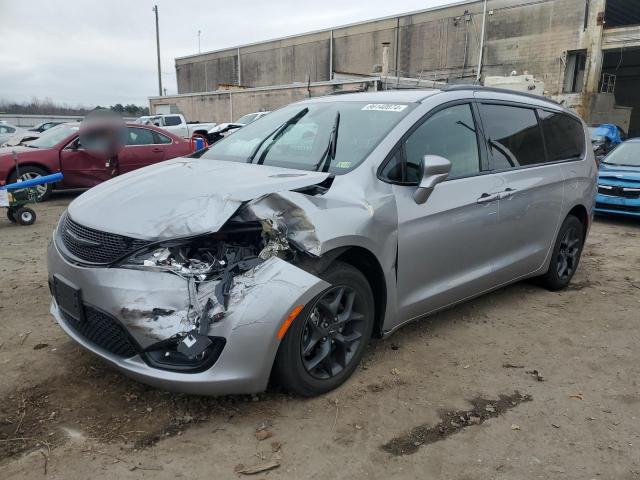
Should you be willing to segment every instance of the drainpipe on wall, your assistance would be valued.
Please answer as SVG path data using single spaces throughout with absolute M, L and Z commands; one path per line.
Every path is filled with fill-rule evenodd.
M 241 86 L 242 84 L 241 64 L 240 48 L 238 46 L 237 51 L 237 65 L 238 75 L 237 73 L 238 81 L 238 86 Z
M 483 15 L 480 44 L 479 52 L 478 69 L 476 79 L 476 83 L 479 83 L 481 78 L 482 66 L 484 45 L 486 24 L 487 6 L 487 0 L 484 0 Z
M 382 69 L 381 76 L 388 77 L 389 73 L 389 62 L 390 46 L 390 42 L 382 42 Z
M 330 36 L 329 55 L 329 75 L 328 77 L 329 81 L 333 80 L 333 53 L 334 35 L 333 28 L 330 32 Z

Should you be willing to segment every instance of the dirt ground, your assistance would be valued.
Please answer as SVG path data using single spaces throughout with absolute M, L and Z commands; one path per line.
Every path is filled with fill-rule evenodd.
M 255 397 L 205 398 L 166 393 L 133 382 L 74 345 L 48 314 L 49 293 L 46 281 L 45 250 L 54 225 L 73 195 L 60 195 L 37 207 L 38 222 L 31 227 L 18 227 L 0 218 L 0 479 L 199 478 L 238 479 L 255 467 L 273 469 L 255 475 L 259 478 L 301 478 L 548 479 L 640 479 L 640 221 L 598 219 L 593 226 L 579 271 L 570 289 L 553 294 L 528 283 L 519 283 L 406 327 L 388 339 L 373 341 L 362 365 L 351 380 L 335 392 L 319 398 L 301 399 L 273 390 Z

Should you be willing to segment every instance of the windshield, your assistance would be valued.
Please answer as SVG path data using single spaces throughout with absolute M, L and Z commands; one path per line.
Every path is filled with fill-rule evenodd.
M 59 125 L 43 132 L 40 137 L 28 143 L 26 146 L 38 148 L 50 148 L 57 144 L 65 138 L 75 132 L 79 131 L 79 126 Z
M 211 146 L 201 157 L 206 158 L 242 162 L 250 161 L 259 164 L 305 170 L 323 170 L 338 174 L 345 173 L 361 163 L 390 131 L 416 105 L 410 104 L 372 104 L 364 102 L 336 102 L 325 103 L 293 104 L 265 116 L 258 122 L 253 123 Z M 327 155 L 330 143 L 336 143 L 331 148 L 331 155 Z
M 640 167 L 640 142 L 627 142 L 620 145 L 616 148 L 603 159 L 603 163 L 620 166 L 627 166 Z

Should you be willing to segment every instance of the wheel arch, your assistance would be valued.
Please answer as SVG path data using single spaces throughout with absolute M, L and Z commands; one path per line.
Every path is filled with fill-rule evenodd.
M 373 253 L 369 250 L 361 246 L 342 246 L 326 252 L 320 257 L 312 259 L 308 258 L 301 262 L 301 266 L 305 265 L 307 269 L 312 269 L 315 274 L 321 273 L 337 260 L 348 264 L 359 270 L 366 278 L 372 291 L 374 299 L 374 332 L 376 336 L 382 337 L 383 325 L 385 317 L 387 304 L 387 290 L 385 278 L 381 264 Z
M 48 174 L 52 173 L 51 169 L 44 165 L 40 163 L 32 161 L 27 161 L 27 162 L 19 164 L 18 168 L 22 168 L 30 166 L 39 168 L 43 170 Z M 16 171 L 16 167 L 14 166 L 8 171 L 6 180 L 5 181 L 9 182 L 9 180 Z
M 572 207 L 570 211 L 568 212 L 567 216 L 572 215 L 576 217 L 582 224 L 584 228 L 583 235 L 583 242 L 586 237 L 589 226 L 590 221 L 588 212 L 585 206 L 581 204 L 579 204 Z

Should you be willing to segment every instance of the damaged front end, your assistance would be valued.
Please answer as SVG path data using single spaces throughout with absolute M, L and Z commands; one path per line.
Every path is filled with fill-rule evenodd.
M 178 239 L 153 242 L 105 266 L 83 266 L 70 260 L 65 243 L 69 241 L 60 231 L 66 227 L 62 219 L 49 250 L 49 269 L 54 299 L 51 311 L 60 324 L 75 340 L 138 379 L 164 388 L 198 393 L 255 392 L 265 388 L 280 339 L 276 335 L 285 319 L 329 286 L 325 281 L 297 266 L 299 258 L 313 256 L 289 238 L 288 227 L 276 213 L 260 218 L 246 210 L 246 204 L 216 232 Z M 55 283 L 60 280 L 79 287 L 84 315 L 80 323 L 67 314 L 55 292 Z M 119 330 L 120 343 L 129 341 L 131 348 L 114 350 L 112 338 L 103 339 L 99 334 L 106 330 Z M 102 324 L 91 326 L 95 319 L 94 310 L 100 313 Z
M 168 316 L 175 323 L 176 333 L 147 350 L 150 359 L 158 366 L 177 365 L 182 369 L 190 366 L 201 369 L 220 347 L 220 340 L 210 337 L 210 329 L 212 325 L 223 320 L 230 310 L 252 285 L 250 272 L 267 260 L 274 257 L 287 261 L 293 260 L 298 252 L 290 247 L 280 224 L 274 224 L 269 218 L 261 221 L 239 222 L 230 221 L 220 232 L 194 238 L 160 243 L 137 252 L 117 266 L 123 268 L 170 273 L 184 280 L 188 296 L 187 308 L 175 319 L 175 311 L 155 308 L 155 312 L 150 317 L 156 325 L 166 324 Z M 135 318 L 129 315 L 135 326 L 145 325 L 151 330 L 155 330 L 148 322 L 150 316 L 139 315 Z M 157 330 L 166 336 L 166 329 L 161 327 Z M 165 315 L 157 315 L 159 309 Z M 239 281 L 234 284 L 234 280 L 240 276 Z M 166 317 L 159 323 L 159 317 Z

